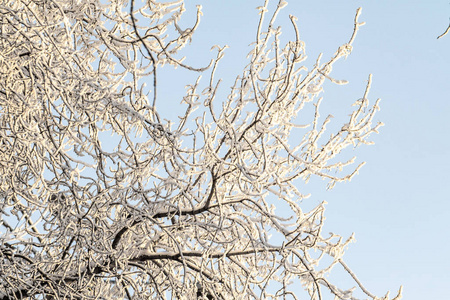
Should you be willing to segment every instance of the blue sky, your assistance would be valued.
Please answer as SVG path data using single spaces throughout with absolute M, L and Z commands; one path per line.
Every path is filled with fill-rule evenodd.
M 440 39 L 435 39 L 447 28 L 450 15 L 450 4 L 448 0 L 395 1 L 331 0 L 291 0 L 278 19 L 278 24 L 285 28 L 283 38 L 292 38 L 288 14 L 297 16 L 301 37 L 305 41 L 309 64 L 313 64 L 319 53 L 324 52 L 324 60 L 332 55 L 338 47 L 348 41 L 352 31 L 354 14 L 358 6 L 363 8 L 360 20 L 366 22 L 359 32 L 351 55 L 333 66 L 333 78 L 349 80 L 346 86 L 325 85 L 323 117 L 330 113 L 338 117 L 333 121 L 339 123 L 339 116 L 344 117 L 351 112 L 350 104 L 363 95 L 368 75 L 373 74 L 372 88 L 368 98 L 373 102 L 381 97 L 381 110 L 374 119 L 385 123 L 379 134 L 372 137 L 376 145 L 357 148 L 353 153 L 359 160 L 368 162 L 350 183 L 338 184 L 332 191 L 325 191 L 319 183 L 311 183 L 312 202 L 317 203 L 325 199 L 328 203 L 326 214 L 326 229 L 347 237 L 354 231 L 357 241 L 350 246 L 344 258 L 368 289 L 380 297 L 389 289 L 393 295 L 400 285 L 404 286 L 404 299 L 448 299 L 448 285 L 450 281 L 450 260 L 448 254 L 450 246 L 450 198 L 447 189 L 449 182 L 450 125 L 447 119 L 450 113 L 450 34 Z M 195 12 L 195 4 L 202 4 L 204 16 L 190 48 L 185 51 L 186 63 L 196 66 L 202 66 L 208 63 L 213 54 L 209 51 L 212 45 L 229 45 L 219 73 L 226 87 L 241 72 L 250 43 L 254 40 L 258 16 L 255 7 L 263 4 L 262 0 L 243 1 L 189 0 L 186 6 L 188 13 Z M 175 100 L 158 103 L 165 118 L 176 118 L 175 108 L 184 92 L 184 85 L 190 83 L 188 75 L 181 70 L 179 77 L 163 70 L 159 74 L 159 82 L 171 88 L 164 91 Z M 190 22 L 188 18 L 179 23 L 189 26 Z M 340 279 L 344 284 L 351 284 L 350 280 Z

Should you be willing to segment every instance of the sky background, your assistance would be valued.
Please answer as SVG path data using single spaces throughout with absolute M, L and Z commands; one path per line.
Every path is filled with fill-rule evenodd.
M 323 53 L 323 62 L 332 56 L 338 47 L 347 42 L 352 32 L 356 8 L 363 7 L 359 21 L 367 22 L 358 33 L 350 56 L 334 65 L 332 76 L 337 79 L 346 79 L 350 83 L 344 86 L 337 86 L 327 82 L 324 88 L 323 118 L 332 113 L 336 125 L 342 125 L 342 119 L 351 113 L 351 104 L 363 95 L 369 74 L 374 74 L 369 98 L 372 102 L 381 97 L 381 110 L 374 119 L 385 123 L 379 134 L 371 136 L 376 145 L 359 147 L 351 153 L 367 163 L 351 182 L 338 184 L 331 192 L 325 190 L 320 182 L 311 182 L 309 188 L 312 195 L 309 201 L 314 204 L 327 200 L 325 232 L 332 231 L 346 237 L 355 232 L 356 240 L 347 251 L 344 258 L 368 290 L 381 297 L 390 289 L 393 296 L 400 286 L 404 286 L 403 299 L 449 299 L 450 269 L 450 223 L 449 170 L 450 126 L 448 120 L 450 112 L 450 34 L 440 39 L 435 39 L 449 26 L 450 4 L 448 0 L 378 0 L 374 1 L 352 0 L 291 0 L 279 16 L 277 24 L 283 26 L 283 39 L 294 38 L 288 15 L 296 15 L 302 40 L 306 43 L 309 67 L 313 64 L 319 53 Z M 198 67 L 206 65 L 215 53 L 209 51 L 213 44 L 230 46 L 217 74 L 225 80 L 222 87 L 228 88 L 245 65 L 250 43 L 254 41 L 258 19 L 256 7 L 264 4 L 262 0 L 241 1 L 235 0 L 188 0 L 186 16 L 195 15 L 195 4 L 202 4 L 204 16 L 191 45 L 184 53 L 187 57 L 186 63 Z M 159 81 L 164 87 L 158 98 L 170 99 L 157 103 L 164 118 L 176 118 L 177 107 L 185 91 L 184 85 L 192 82 L 188 74 L 181 70 L 175 73 L 162 69 L 159 73 Z M 338 276 L 337 280 L 347 287 L 354 285 L 351 278 Z M 185 26 L 192 25 L 194 20 L 186 17 L 179 24 Z M 271 1 L 272 8 L 278 1 Z

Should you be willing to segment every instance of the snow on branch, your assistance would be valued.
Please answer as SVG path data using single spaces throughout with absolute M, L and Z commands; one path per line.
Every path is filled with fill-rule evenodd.
M 380 102 L 369 104 L 370 76 L 364 96 L 355 102 L 347 122 L 333 131 L 329 129 L 333 117 L 320 117 L 321 94 L 325 80 L 342 85 L 345 81 L 331 78 L 332 64 L 351 53 L 353 41 L 360 26 L 358 9 L 350 41 L 339 47 L 331 59 L 322 64 L 320 56 L 309 71 L 305 66 L 305 43 L 300 40 L 295 17 L 289 17 L 296 35 L 284 45 L 280 40 L 281 28 L 276 26 L 278 13 L 287 3 L 283 0 L 271 12 L 268 0 L 259 8 L 260 20 L 256 28 L 256 38 L 248 57 L 248 64 L 236 78 L 228 96 L 223 99 L 219 76 L 226 47 L 213 47 L 217 57 L 203 66 L 191 66 L 179 57 L 200 26 L 201 10 L 199 5 L 190 28 L 184 28 L 179 22 L 187 8 L 182 0 L 172 2 L 109 0 L 74 1 L 56 0 L 52 1 L 3 1 L 0 5 L 0 204 L 0 299 L 264 299 L 290 297 L 295 299 L 300 286 L 314 299 L 323 299 L 329 292 L 338 299 L 355 299 L 354 289 L 340 290 L 326 276 L 337 265 L 342 265 L 361 292 L 373 299 L 380 299 L 370 293 L 341 259 L 353 236 L 346 240 L 335 234 L 323 235 L 325 202 L 308 211 L 303 207 L 306 196 L 301 185 L 313 176 L 329 180 L 329 186 L 352 179 L 362 165 L 354 166 L 355 159 L 341 160 L 343 149 L 371 143 L 369 138 L 383 124 L 373 121 Z M 178 101 L 187 109 L 177 120 L 165 121 L 158 107 L 170 100 L 157 93 L 159 68 L 165 65 L 201 72 L 206 81 L 172 83 L 188 85 L 186 95 Z M 309 107 L 312 115 L 302 114 Z

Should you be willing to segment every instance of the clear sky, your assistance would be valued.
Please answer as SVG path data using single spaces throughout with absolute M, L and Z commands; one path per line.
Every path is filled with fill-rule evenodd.
M 336 64 L 331 75 L 335 78 L 349 80 L 346 86 L 325 85 L 323 117 L 330 113 L 337 117 L 333 121 L 341 125 L 339 116 L 344 117 L 351 112 L 350 104 L 363 95 L 368 76 L 373 73 L 373 82 L 369 98 L 372 102 L 381 97 L 381 110 L 374 119 L 386 124 L 372 139 L 377 144 L 358 148 L 354 152 L 360 161 L 368 162 L 350 183 L 339 184 L 331 191 L 324 191 L 319 184 L 311 182 L 312 196 L 308 201 L 317 203 L 323 200 L 328 202 L 326 214 L 326 229 L 347 237 L 354 231 L 357 241 L 350 246 L 344 258 L 368 289 L 380 297 L 389 289 L 392 296 L 400 285 L 404 286 L 404 299 L 449 299 L 450 271 L 450 197 L 448 191 L 450 184 L 449 168 L 450 128 L 448 117 L 450 113 L 450 34 L 440 39 L 435 39 L 447 28 L 450 15 L 450 4 L 448 0 L 378 0 L 374 1 L 352 0 L 291 0 L 278 19 L 278 24 L 285 28 L 283 38 L 292 38 L 288 14 L 297 16 L 301 37 L 305 42 L 310 66 L 320 52 L 324 52 L 324 60 L 332 55 L 338 47 L 348 41 L 352 31 L 354 14 L 358 6 L 363 8 L 360 20 L 366 22 L 359 32 L 350 56 Z M 186 63 L 196 66 L 205 66 L 213 54 L 209 50 L 213 44 L 230 45 L 220 69 L 220 76 L 225 78 L 224 86 L 230 86 L 230 82 L 241 72 L 250 43 L 254 41 L 258 17 L 256 7 L 263 4 L 263 0 L 188 0 L 186 8 L 195 14 L 195 4 L 202 4 L 204 16 L 190 48 L 185 53 L 187 57 Z M 167 119 L 176 117 L 174 109 L 184 92 L 184 85 L 189 83 L 183 76 L 176 77 L 170 72 L 159 71 L 160 83 L 170 85 L 170 100 L 159 102 L 160 109 Z M 351 280 L 338 278 L 345 285 L 351 284 Z M 193 22 L 189 18 L 182 21 L 187 26 Z

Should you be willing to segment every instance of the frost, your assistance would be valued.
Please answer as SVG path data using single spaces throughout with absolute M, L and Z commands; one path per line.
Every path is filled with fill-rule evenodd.
M 353 39 L 360 25 L 356 17 L 351 41 L 341 46 L 330 60 L 322 64 L 320 55 L 311 71 L 301 64 L 307 58 L 294 17 L 290 16 L 294 32 L 290 42 L 282 43 L 276 16 L 288 2 L 281 0 L 276 7 L 268 2 L 258 8 L 260 15 L 256 39 L 248 56 L 247 66 L 236 77 L 230 88 L 219 86 L 226 46 L 212 48 L 215 58 L 201 66 L 191 66 L 184 62 L 182 50 L 194 37 L 203 13 L 200 4 L 185 23 L 183 13 L 189 9 L 181 0 L 172 2 L 138 1 L 3 1 L 0 10 L 3 20 L 0 53 L 0 254 L 0 299 L 30 298 L 35 299 L 95 299 L 195 299 L 202 295 L 209 299 L 283 299 L 302 286 L 316 300 L 324 290 L 341 299 L 352 298 L 353 290 L 339 290 L 326 276 L 337 265 L 341 265 L 364 293 L 373 298 L 341 259 L 353 236 L 346 240 L 335 234 L 323 235 L 325 201 L 307 210 L 304 183 L 314 176 L 327 180 L 330 188 L 339 182 L 351 180 L 363 165 L 354 159 L 345 160 L 339 155 L 344 149 L 370 143 L 370 135 L 377 132 L 382 123 L 372 124 L 380 103 L 369 104 L 370 76 L 364 95 L 348 108 L 351 113 L 344 125 L 329 130 L 335 119 L 320 116 L 321 93 L 325 82 L 345 84 L 345 80 L 331 78 L 333 63 L 351 53 Z M 195 82 L 172 82 L 186 87 L 186 95 L 172 103 L 186 109 L 179 117 L 168 121 L 159 109 L 161 101 L 173 101 L 158 90 L 158 76 L 161 66 L 168 66 L 202 73 Z

